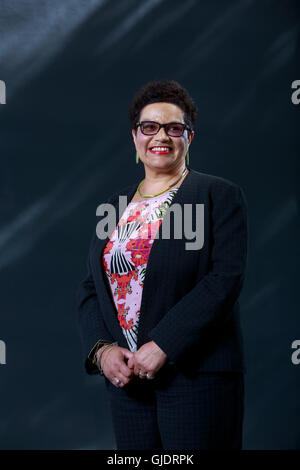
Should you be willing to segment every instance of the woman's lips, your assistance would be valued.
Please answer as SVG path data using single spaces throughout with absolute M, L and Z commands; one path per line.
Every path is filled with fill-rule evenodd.
M 170 153 L 173 150 L 171 149 L 162 151 L 156 150 L 150 148 L 149 151 L 154 154 L 161 155 Z

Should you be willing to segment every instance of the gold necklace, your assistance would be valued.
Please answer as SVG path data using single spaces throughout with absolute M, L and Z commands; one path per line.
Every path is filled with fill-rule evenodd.
M 170 188 L 179 182 L 179 181 L 184 175 L 187 171 L 187 167 L 186 166 L 183 172 L 179 178 L 173 183 L 165 189 L 160 192 L 157 193 L 153 195 L 143 195 L 141 194 L 139 189 L 141 185 L 145 179 L 144 179 L 140 182 L 138 186 L 137 191 L 140 197 L 145 198 L 149 198 L 157 196 L 168 190 Z

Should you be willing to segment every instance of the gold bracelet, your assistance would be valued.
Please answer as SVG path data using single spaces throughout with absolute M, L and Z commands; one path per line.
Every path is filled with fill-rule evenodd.
M 96 364 L 101 370 L 101 358 L 104 351 L 111 348 L 112 347 L 119 344 L 116 342 L 114 343 L 112 343 L 106 344 L 101 347 L 97 350 L 95 354 L 96 360 Z M 100 354 L 98 356 L 98 354 L 100 350 Z

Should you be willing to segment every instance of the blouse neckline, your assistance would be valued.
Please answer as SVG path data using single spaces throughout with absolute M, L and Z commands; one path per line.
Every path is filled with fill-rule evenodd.
M 143 200 L 139 201 L 134 201 L 129 203 L 129 205 L 132 204 L 139 204 L 144 203 L 150 201 L 156 201 L 157 199 L 164 198 L 162 197 L 167 195 L 166 194 L 170 193 L 170 192 L 178 190 L 180 188 L 175 188 L 167 191 L 162 194 L 152 198 L 147 198 Z

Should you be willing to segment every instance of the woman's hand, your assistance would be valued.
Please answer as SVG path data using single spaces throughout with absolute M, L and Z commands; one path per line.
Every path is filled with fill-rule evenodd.
M 167 360 L 167 354 L 153 341 L 149 341 L 151 342 L 146 343 L 139 348 L 128 361 L 128 367 L 133 370 L 134 374 L 139 376 L 141 378 L 153 378 L 160 368 L 164 365 Z M 145 374 L 140 376 L 140 373 Z
M 116 345 L 105 348 L 101 355 L 100 361 L 100 365 L 102 369 L 104 374 L 115 386 L 122 387 L 131 381 L 134 375 L 133 370 L 128 367 L 125 362 L 125 358 L 131 359 L 133 355 L 132 352 L 125 348 Z M 120 383 L 116 384 L 116 379 L 119 379 Z

